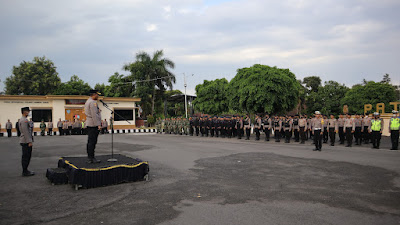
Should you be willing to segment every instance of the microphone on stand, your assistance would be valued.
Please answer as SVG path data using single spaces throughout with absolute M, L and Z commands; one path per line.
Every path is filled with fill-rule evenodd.
M 108 106 L 103 100 L 99 100 L 103 105 Z

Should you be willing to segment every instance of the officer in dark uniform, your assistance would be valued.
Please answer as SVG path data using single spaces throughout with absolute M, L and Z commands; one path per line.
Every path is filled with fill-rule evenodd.
M 190 117 L 189 120 L 189 132 L 190 136 L 193 136 L 194 132 L 194 121 L 192 117 Z
M 200 122 L 198 117 L 195 117 L 193 124 L 195 129 L 196 135 L 197 136 L 199 136 L 199 133 L 200 129 L 199 131 Z
M 100 93 L 96 90 L 91 90 L 89 99 L 86 101 L 84 109 L 85 109 L 85 112 L 87 119 L 86 123 L 88 136 L 87 150 L 88 158 L 87 163 L 100 163 L 100 160 L 95 159 L 95 148 L 96 146 L 99 133 L 102 129 L 101 124 L 101 118 L 100 111 L 97 104 L 97 101 Z

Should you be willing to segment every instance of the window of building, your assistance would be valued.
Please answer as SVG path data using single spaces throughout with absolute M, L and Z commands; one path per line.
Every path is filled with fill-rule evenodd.
M 49 120 L 52 120 L 52 109 L 33 109 L 32 112 L 32 118 L 33 122 L 41 122 L 43 119 L 45 122 L 49 122 Z
M 124 121 L 125 119 L 128 120 L 133 120 L 133 109 L 115 109 L 115 113 L 114 118 L 115 121 Z M 122 116 L 123 118 L 119 117 Z M 121 116 L 118 116 L 119 115 Z

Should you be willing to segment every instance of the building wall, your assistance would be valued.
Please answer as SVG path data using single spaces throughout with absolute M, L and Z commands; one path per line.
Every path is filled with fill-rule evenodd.
M 20 109 L 23 107 L 29 107 L 32 109 L 52 109 L 52 115 L 54 127 L 56 127 L 57 121 L 60 119 L 65 120 L 65 109 L 84 108 L 84 105 L 66 105 L 64 100 L 69 98 L 67 97 L 63 98 L 49 99 L 44 96 L 28 96 L 25 98 L 21 96 L 16 96 L 9 99 L 5 99 L 6 97 L 0 100 L 0 116 L 1 132 L 5 132 L 5 125 L 9 118 L 13 125 L 13 130 L 15 130 L 15 124 L 21 117 L 21 113 Z M 115 121 L 114 127 L 120 129 L 129 129 L 136 128 L 135 124 L 136 110 L 136 105 L 134 101 L 122 100 L 112 100 L 112 98 L 108 98 L 105 101 L 111 109 L 132 109 L 133 113 L 133 120 L 129 120 L 130 124 L 125 121 Z M 111 112 L 107 109 L 99 102 L 98 105 L 101 112 L 101 116 L 103 120 L 106 118 L 109 123 Z M 39 131 L 40 122 L 34 123 L 35 131 Z M 72 96 L 71 99 L 75 99 Z

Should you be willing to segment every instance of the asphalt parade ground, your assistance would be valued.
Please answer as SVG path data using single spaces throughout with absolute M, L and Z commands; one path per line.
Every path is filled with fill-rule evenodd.
M 189 225 L 224 224 L 235 225 L 324 224 L 332 224 L 389 225 L 400 224 L 400 151 L 391 151 L 386 139 L 379 150 L 366 145 L 347 148 L 342 145 L 331 146 L 323 143 L 322 152 L 311 151 L 314 147 L 310 141 L 302 145 L 292 141 L 290 144 L 260 141 L 231 139 L 152 134 L 115 134 L 114 139 L 115 152 L 148 161 L 150 166 L 150 180 L 91 189 L 83 189 L 76 191 L 69 185 L 51 185 L 45 176 L 47 168 L 56 167 L 60 156 L 86 156 L 86 136 L 73 136 L 63 137 L 55 136 L 35 137 L 32 160 L 29 168 L 37 173 L 32 177 L 21 177 L 21 148 L 18 143 L 18 138 L 0 138 L 0 224 L 10 225 L 15 224 L 77 225 L 88 224 L 136 224 Z M 109 154 L 111 135 L 100 135 L 95 154 Z

